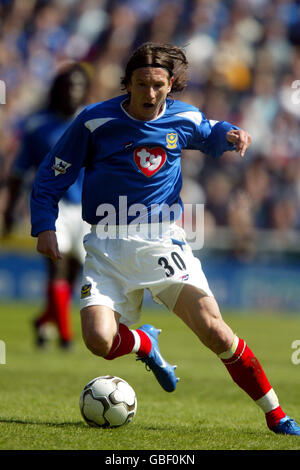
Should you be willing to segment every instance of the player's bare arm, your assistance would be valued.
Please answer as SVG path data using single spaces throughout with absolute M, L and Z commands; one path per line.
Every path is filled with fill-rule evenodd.
M 55 231 L 51 230 L 48 230 L 38 233 L 37 250 L 38 252 L 48 257 L 53 261 L 57 261 L 62 258 L 62 256 L 59 250 Z
M 241 129 L 237 130 L 231 129 L 233 130 L 228 131 L 226 135 L 227 141 L 231 142 L 231 143 L 235 144 L 236 148 L 236 152 L 239 152 L 241 157 L 243 158 L 247 149 L 251 145 L 252 139 L 250 135 L 247 131 Z

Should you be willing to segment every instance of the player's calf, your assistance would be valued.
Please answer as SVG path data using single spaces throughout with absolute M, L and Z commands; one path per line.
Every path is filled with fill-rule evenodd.
M 105 338 L 101 335 L 94 333 L 89 333 L 85 335 L 83 335 L 83 337 L 84 341 L 88 349 L 94 354 L 101 357 L 105 357 L 109 352 L 111 348 L 111 346 L 113 342 L 113 338 Z
M 151 347 L 151 341 L 148 335 L 142 331 L 136 330 L 131 330 L 125 325 L 119 322 L 120 315 L 109 308 L 104 306 L 90 306 L 81 309 L 82 329 L 82 335 L 87 348 L 94 354 L 109 360 L 131 353 L 135 353 L 141 356 L 149 354 Z
M 111 349 L 118 331 L 118 314 L 109 308 L 104 306 L 89 306 L 81 309 L 81 315 L 82 337 L 88 349 L 95 355 L 103 357 L 107 356 Z

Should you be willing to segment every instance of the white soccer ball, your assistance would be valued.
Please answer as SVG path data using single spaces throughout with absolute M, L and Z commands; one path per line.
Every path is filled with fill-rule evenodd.
M 82 416 L 89 426 L 96 427 L 115 427 L 127 424 L 132 421 L 136 413 L 137 407 L 137 401 L 135 393 L 132 387 L 124 380 L 115 376 L 101 376 L 93 379 L 85 386 L 80 396 L 79 405 Z

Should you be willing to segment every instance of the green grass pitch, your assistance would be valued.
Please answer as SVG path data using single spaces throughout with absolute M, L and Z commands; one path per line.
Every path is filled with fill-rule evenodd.
M 277 436 L 267 429 L 262 411 L 232 381 L 224 366 L 210 351 L 206 349 L 178 318 L 162 309 L 144 310 L 142 323 L 151 323 L 162 329 L 160 340 L 161 352 L 170 363 L 177 364 L 177 374 L 180 378 L 176 391 L 169 394 L 161 389 L 151 372 L 147 372 L 144 365 L 131 355 L 111 361 L 106 361 L 91 354 L 85 347 L 81 338 L 79 313 L 75 304 L 73 314 L 76 345 L 72 352 L 64 352 L 58 349 L 54 341 L 45 352 L 38 350 L 33 344 L 32 320 L 37 312 L 37 305 L 16 303 L 0 305 L 0 340 L 4 341 L 6 348 L 6 364 L 0 364 L 0 450 L 231 450 L 291 450 L 300 449 L 300 438 L 291 436 Z M 300 318 L 296 315 L 258 315 L 250 312 L 246 314 L 224 313 L 224 318 L 239 336 L 245 339 L 261 362 L 284 410 L 292 417 L 300 421 L 300 366 L 292 363 L 292 342 L 300 337 Z M 79 395 L 85 384 L 94 377 L 109 374 L 119 376 L 129 382 L 136 392 L 138 404 L 137 414 L 129 425 L 113 429 L 96 429 L 88 427 L 81 417 L 78 405 Z

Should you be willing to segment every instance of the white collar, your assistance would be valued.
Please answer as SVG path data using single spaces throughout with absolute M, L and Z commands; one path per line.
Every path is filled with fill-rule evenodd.
M 123 100 L 120 105 L 123 111 L 130 119 L 141 122 L 150 122 L 155 121 L 160 118 L 162 117 L 165 112 L 166 108 L 166 102 L 164 103 L 162 111 L 161 111 L 157 117 L 153 119 L 148 121 L 144 121 L 139 119 L 137 119 L 130 115 L 125 109 L 123 105 L 124 105 L 125 101 L 127 101 L 128 98 L 127 98 Z

